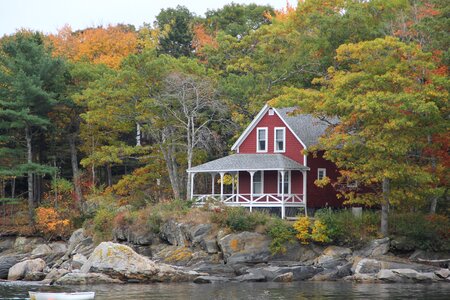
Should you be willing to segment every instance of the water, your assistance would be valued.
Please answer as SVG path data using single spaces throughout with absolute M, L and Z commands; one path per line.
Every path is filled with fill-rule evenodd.
M 28 299 L 28 291 L 96 291 L 96 300 L 107 299 L 111 300 L 172 299 L 178 300 L 185 299 L 205 300 L 252 299 L 344 299 L 434 299 L 450 299 L 450 283 L 416 284 L 360 284 L 348 282 L 307 282 L 281 283 L 238 283 L 206 284 L 200 285 L 191 283 L 149 284 L 106 285 L 66 287 L 42 286 L 20 282 L 12 283 L 0 282 L 0 299 Z

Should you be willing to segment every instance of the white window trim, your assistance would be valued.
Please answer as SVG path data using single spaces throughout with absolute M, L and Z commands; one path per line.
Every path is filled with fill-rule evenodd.
M 256 193 L 255 191 L 254 184 L 255 184 L 254 177 L 253 180 L 253 195 L 259 196 L 264 194 L 264 171 L 262 170 L 258 172 L 261 172 L 261 193 Z M 256 175 L 256 172 L 255 173 Z
M 347 188 L 357 188 L 358 186 L 358 181 L 356 180 L 352 182 L 347 182 Z
M 267 153 L 268 151 L 268 127 L 257 127 L 256 130 L 256 147 L 257 153 Z M 266 143 L 265 144 L 266 148 L 265 150 L 261 150 L 259 147 L 259 132 L 260 130 L 264 130 L 265 132 L 265 139 Z
M 286 151 L 286 127 L 275 127 L 274 130 L 274 153 L 285 153 Z M 283 150 L 277 150 L 276 132 L 278 130 L 282 130 L 283 132 Z
M 322 170 L 323 172 L 323 177 L 322 179 L 327 176 L 326 173 L 326 168 L 318 168 L 317 171 L 317 180 L 320 180 L 320 176 L 319 175 Z
M 289 170 L 284 172 L 288 173 L 288 191 L 284 191 L 284 195 L 290 195 L 291 193 L 291 171 Z M 280 184 L 281 176 L 280 172 L 278 170 L 277 172 L 277 192 L 278 196 L 281 196 Z M 286 173 L 285 175 L 285 180 L 286 178 Z

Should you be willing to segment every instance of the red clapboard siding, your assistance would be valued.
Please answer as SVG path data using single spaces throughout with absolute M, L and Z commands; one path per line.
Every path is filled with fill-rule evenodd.
M 238 148 L 240 153 L 257 153 L 256 144 L 256 131 L 258 127 L 268 127 L 268 151 L 265 153 L 274 153 L 274 127 L 286 127 L 286 152 L 282 153 L 286 156 L 300 163 L 300 164 L 304 164 L 302 151 L 303 147 L 294 135 L 286 126 L 283 121 L 279 118 L 277 114 L 269 115 L 267 111 L 266 113 L 241 144 Z
M 332 182 L 337 180 L 339 173 L 335 164 L 323 158 L 323 152 L 319 152 L 316 157 L 308 156 L 307 160 L 310 171 L 308 171 L 307 184 L 307 206 L 310 207 L 318 208 L 327 206 L 336 207 L 342 206 L 343 199 L 337 199 L 337 192 L 330 184 L 322 188 L 315 185 L 314 182 L 317 178 L 317 172 L 318 168 L 326 168 L 326 176 L 330 178 Z

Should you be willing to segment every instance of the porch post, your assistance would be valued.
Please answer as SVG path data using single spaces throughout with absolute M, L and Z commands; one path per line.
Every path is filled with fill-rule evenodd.
M 211 173 L 212 182 L 212 186 L 211 195 L 214 196 L 215 192 L 215 177 L 216 173 Z
M 284 185 L 285 171 L 280 171 L 281 175 L 281 199 L 282 203 L 281 210 L 281 218 L 284 219 L 285 217 L 285 211 L 284 194 Z
M 237 171 L 237 177 L 236 181 L 237 179 L 236 194 L 236 202 L 240 201 L 239 200 L 239 171 Z
M 190 193 L 191 195 L 190 199 L 192 200 L 194 195 L 194 178 L 196 173 L 191 173 L 191 189 Z
M 236 175 L 235 173 L 231 173 L 232 183 L 232 198 L 230 199 L 233 199 L 235 192 L 235 185 L 234 180 L 235 182 L 235 175 Z
M 223 188 L 224 188 L 223 184 L 224 174 L 225 174 L 224 172 L 220 172 L 220 178 L 221 182 L 220 189 L 220 198 L 222 202 L 223 200 Z
M 249 209 L 250 207 L 250 212 L 252 212 L 253 196 L 254 191 L 253 184 L 253 179 L 255 172 L 253 171 L 248 173 L 250 174 L 250 205 Z
M 305 216 L 307 216 L 307 173 L 304 169 L 302 172 L 303 182 L 303 200 L 305 207 Z

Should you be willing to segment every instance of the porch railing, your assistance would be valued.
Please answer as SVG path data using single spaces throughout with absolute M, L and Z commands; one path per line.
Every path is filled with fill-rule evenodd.
M 194 194 L 193 196 L 194 204 L 200 206 L 204 205 L 208 201 L 212 200 L 221 202 L 228 206 L 258 207 L 280 207 L 284 206 L 289 207 L 304 207 L 305 205 L 304 201 L 303 194 L 286 194 L 282 197 L 281 195 L 277 194 L 254 194 L 252 198 L 250 194 L 222 194 L 224 195 L 216 194 Z

